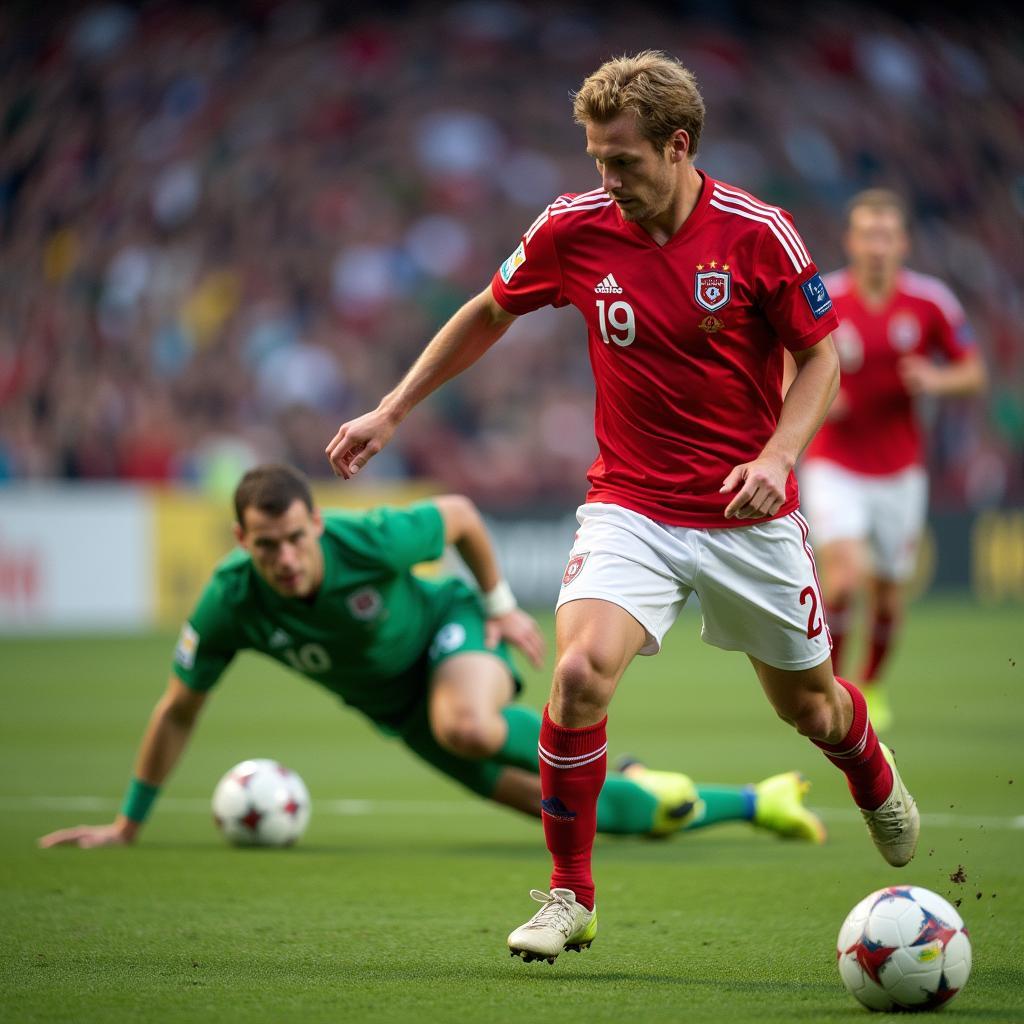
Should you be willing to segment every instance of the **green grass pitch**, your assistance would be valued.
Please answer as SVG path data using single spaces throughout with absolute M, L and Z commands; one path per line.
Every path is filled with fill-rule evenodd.
M 17 639 L 0 640 L 0 1021 L 413 1021 L 490 1022 L 706 1021 L 825 1022 L 867 1019 L 840 985 L 833 952 L 838 926 L 858 898 L 887 883 L 914 882 L 959 900 L 974 942 L 975 970 L 966 991 L 941 1013 L 944 1020 L 1024 1020 L 1024 743 L 1024 637 L 1019 609 L 985 610 L 960 601 L 932 601 L 915 607 L 893 667 L 896 725 L 889 737 L 924 813 L 918 858 L 904 871 L 889 870 L 873 850 L 837 774 L 818 753 L 774 718 L 743 658 L 701 645 L 695 615 L 685 615 L 658 659 L 642 659 L 628 672 L 612 710 L 609 746 L 709 782 L 745 782 L 791 767 L 805 771 L 831 835 L 824 849 L 788 844 L 736 824 L 662 842 L 599 838 L 595 855 L 602 929 L 591 951 L 564 954 L 554 967 L 510 960 L 504 936 L 534 910 L 526 890 L 546 885 L 548 863 L 539 825 L 464 795 L 311 685 L 254 656 L 240 658 L 212 700 L 192 745 L 136 848 L 39 851 L 35 837 L 57 827 L 110 819 L 122 793 L 142 726 L 166 678 L 172 636 Z M 226 847 L 211 824 L 207 801 L 220 773 L 249 756 L 275 756 L 302 773 L 314 797 L 313 821 L 301 845 L 286 851 L 237 850 Z M 539 707 L 546 693 L 546 673 L 531 673 L 525 699 Z M 967 882 L 949 880 L 962 865 Z

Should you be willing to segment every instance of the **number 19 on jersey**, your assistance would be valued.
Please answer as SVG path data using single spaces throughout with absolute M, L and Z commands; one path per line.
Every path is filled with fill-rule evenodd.
M 636 320 L 634 310 L 629 303 L 622 301 L 616 301 L 611 303 L 606 310 L 605 300 L 599 298 L 596 302 L 600 332 L 605 344 L 613 342 L 620 347 L 626 347 L 632 344 L 636 336 Z

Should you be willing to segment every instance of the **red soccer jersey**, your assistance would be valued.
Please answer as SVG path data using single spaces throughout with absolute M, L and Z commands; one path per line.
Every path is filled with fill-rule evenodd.
M 858 473 L 873 475 L 892 474 L 922 462 L 922 442 L 913 399 L 903 385 L 897 368 L 902 357 L 911 354 L 954 361 L 963 360 L 973 347 L 973 337 L 962 307 L 950 290 L 935 278 L 905 270 L 900 272 L 893 295 L 881 309 L 868 308 L 857 294 L 851 273 L 843 269 L 825 278 L 840 322 L 834 334 L 841 365 L 841 415 L 826 422 L 808 448 L 806 458 L 825 458 Z
M 837 323 L 827 291 L 788 214 L 703 174 L 703 187 L 696 207 L 674 236 L 661 247 L 638 225 L 625 221 L 613 201 L 602 189 L 560 197 L 542 212 L 492 279 L 492 295 L 505 310 L 518 316 L 545 305 L 575 305 L 586 321 L 596 389 L 595 428 L 600 453 L 588 472 L 591 487 L 586 500 L 614 503 L 668 524 L 692 527 L 741 527 L 765 520 L 727 520 L 723 513 L 732 496 L 718 493 L 730 469 L 757 457 L 775 430 L 781 406 L 783 347 L 798 351 L 819 342 Z M 780 517 L 797 507 L 797 485 L 791 473 Z

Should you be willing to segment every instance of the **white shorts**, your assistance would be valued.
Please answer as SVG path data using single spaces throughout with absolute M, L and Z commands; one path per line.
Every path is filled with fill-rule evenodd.
M 854 539 L 866 542 L 870 551 L 875 575 L 883 579 L 902 583 L 912 576 L 916 565 L 918 545 L 926 517 L 928 492 L 927 478 L 923 467 L 913 466 L 894 474 L 876 476 L 856 473 L 829 460 L 813 458 L 802 467 L 799 479 L 802 505 L 806 509 L 815 544 L 823 545 L 839 540 Z
M 579 599 L 601 599 L 628 611 L 646 630 L 647 640 L 640 654 L 657 654 L 664 636 L 694 591 L 699 597 L 703 617 L 702 640 L 717 647 L 744 652 L 778 669 L 799 670 L 816 666 L 829 658 L 831 645 L 805 520 L 798 511 L 764 524 L 733 528 L 701 529 L 664 525 L 618 505 L 588 502 L 578 509 L 579 528 L 563 579 L 557 607 Z

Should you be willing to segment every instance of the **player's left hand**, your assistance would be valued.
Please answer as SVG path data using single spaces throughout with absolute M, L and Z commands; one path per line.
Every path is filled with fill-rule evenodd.
M 740 489 L 727 506 L 724 513 L 726 518 L 755 519 L 773 515 L 781 508 L 785 500 L 789 469 L 778 457 L 762 455 L 751 462 L 734 467 L 723 482 L 719 494 L 727 494 Z
M 504 615 L 488 618 L 485 627 L 485 643 L 490 648 L 495 648 L 501 640 L 505 640 L 520 650 L 535 668 L 541 668 L 545 654 L 545 642 L 539 626 L 533 618 L 521 609 L 516 608 Z
M 900 359 L 898 365 L 898 371 L 903 384 L 908 393 L 912 395 L 933 394 L 938 392 L 942 374 L 942 370 L 927 358 L 916 355 L 907 355 Z

